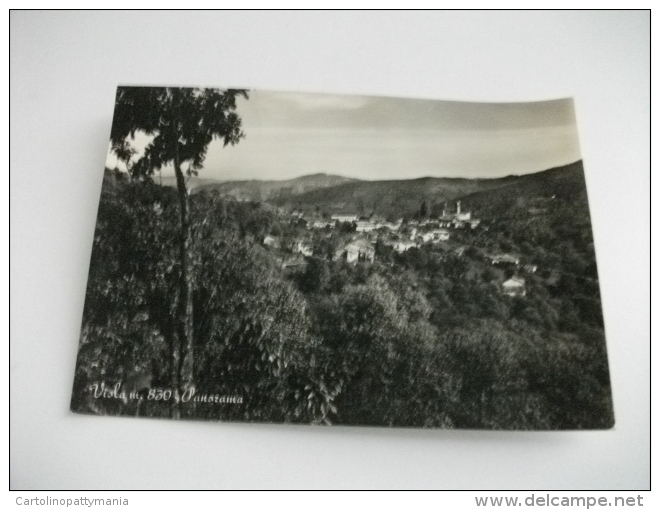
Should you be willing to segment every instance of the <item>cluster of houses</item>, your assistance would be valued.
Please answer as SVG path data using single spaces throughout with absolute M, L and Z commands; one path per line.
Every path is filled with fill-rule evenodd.
M 467 227 L 476 228 L 481 220 L 472 217 L 471 211 L 462 211 L 460 200 L 452 213 L 446 206 L 441 216 L 434 218 L 425 218 L 404 222 L 402 218 L 393 222 L 375 215 L 368 218 L 361 217 L 356 214 L 333 214 L 329 221 L 306 219 L 302 211 L 294 210 L 291 214 L 298 220 L 304 220 L 307 229 L 314 230 L 320 229 L 331 230 L 345 223 L 353 224 L 355 234 L 345 241 L 332 255 L 332 260 L 344 260 L 349 264 L 374 263 L 377 239 L 399 253 L 424 245 L 441 243 L 449 240 L 451 235 L 450 228 L 458 229 Z M 266 235 L 262 244 L 289 254 L 281 257 L 282 268 L 287 271 L 300 271 L 307 267 L 306 258 L 314 255 L 314 246 L 310 239 L 297 239 L 282 247 L 278 238 Z M 502 294 L 513 297 L 524 297 L 527 292 L 524 278 L 518 275 L 521 272 L 534 273 L 538 268 L 532 264 L 522 265 L 519 256 L 506 254 L 486 255 L 486 260 L 497 266 L 516 268 L 516 275 L 501 283 Z M 463 246 L 459 252 L 465 251 Z
M 314 229 L 333 229 L 338 225 L 344 223 L 355 224 L 356 232 L 371 232 L 380 229 L 386 229 L 392 231 L 399 231 L 404 219 L 400 219 L 395 222 L 389 222 L 384 218 L 375 215 L 368 218 L 363 218 L 356 214 L 336 214 L 331 216 L 330 221 L 316 220 L 308 221 L 308 227 Z M 299 211 L 295 211 L 291 214 L 300 218 L 304 219 L 302 215 Z
M 355 232 L 370 232 L 378 230 L 397 232 L 403 227 L 404 223 L 402 218 L 392 222 L 383 217 L 375 215 L 368 217 L 363 217 L 358 214 L 350 213 L 333 214 L 329 220 L 322 220 L 314 218 L 306 218 L 303 211 L 294 208 L 291 214 L 295 218 L 304 220 L 310 229 L 333 229 L 344 223 L 355 224 Z M 415 228 L 423 228 L 429 226 L 434 226 L 438 228 L 463 228 L 467 226 L 475 228 L 480 224 L 481 220 L 472 217 L 471 211 L 461 211 L 461 202 L 457 200 L 454 213 L 449 208 L 446 204 L 441 216 L 434 218 L 427 218 L 407 221 L 405 226 Z
M 373 262 L 375 255 L 375 246 L 377 239 L 391 247 L 397 252 L 402 253 L 414 247 L 429 243 L 433 244 L 450 239 L 450 231 L 446 228 L 442 228 L 438 219 L 411 220 L 405 223 L 402 218 L 392 222 L 383 217 L 373 215 L 368 218 L 361 217 L 357 214 L 336 214 L 331 216 L 330 221 L 306 219 L 302 211 L 296 209 L 290 214 L 297 220 L 304 220 L 307 228 L 311 230 L 332 230 L 346 223 L 353 225 L 356 235 L 334 254 L 335 259 L 344 258 L 348 263 L 367 262 Z M 291 253 L 308 257 L 313 255 L 313 244 L 308 240 L 300 239 L 295 241 L 291 246 L 283 247 Z M 266 236 L 263 243 L 272 248 L 281 248 L 278 239 L 272 236 Z M 460 213 L 460 204 L 457 209 Z
M 438 219 L 439 223 L 444 227 L 463 228 L 469 225 L 471 228 L 475 228 L 479 225 L 481 221 L 480 219 L 472 218 L 472 213 L 469 211 L 461 211 L 461 202 L 457 200 L 456 207 L 456 211 L 452 213 L 446 205 L 441 216 Z
M 332 260 L 344 260 L 348 263 L 353 264 L 362 263 L 373 263 L 375 258 L 375 244 L 368 239 L 357 237 L 345 243 L 332 254 Z M 297 240 L 290 245 L 288 251 L 291 254 L 280 257 L 281 268 L 285 271 L 290 273 L 303 271 L 307 266 L 307 258 L 314 254 L 314 248 L 310 241 L 302 240 L 304 241 Z M 271 241 L 272 237 L 268 235 L 263 243 L 272 248 L 280 248 L 279 244 L 275 244 Z
M 373 263 L 375 256 L 375 247 L 373 243 L 367 239 L 363 238 L 358 238 L 349 242 L 339 249 L 335 251 L 333 258 L 335 260 L 344 259 L 349 263 L 353 263 L 364 262 Z
M 344 213 L 332 215 L 330 221 L 313 220 L 307 222 L 308 228 L 315 229 L 333 229 L 344 223 L 354 224 L 356 233 L 367 234 L 378 232 L 382 241 L 400 253 L 414 247 L 429 243 L 433 244 L 450 240 L 450 228 L 462 228 L 469 226 L 474 229 L 479 225 L 481 220 L 473 218 L 471 211 L 461 211 L 461 204 L 459 200 L 453 213 L 445 206 L 442 215 L 436 218 L 425 218 L 404 222 L 402 218 L 392 222 L 382 217 L 374 215 L 368 218 L 361 217 L 357 214 L 348 214 Z M 302 211 L 295 210 L 292 214 L 300 219 L 304 219 Z M 368 236 L 369 239 L 375 242 L 375 237 Z

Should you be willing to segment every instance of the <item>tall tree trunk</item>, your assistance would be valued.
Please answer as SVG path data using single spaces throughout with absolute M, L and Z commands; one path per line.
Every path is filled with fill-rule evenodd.
M 178 347 L 179 352 L 172 355 L 177 362 L 173 369 L 177 373 L 179 395 L 182 395 L 193 386 L 193 359 L 194 355 L 193 330 L 193 277 L 190 263 L 191 231 L 188 202 L 188 195 L 180 160 L 176 156 L 174 163 L 180 207 L 181 232 L 180 245 L 181 270 L 180 305 L 179 317 L 181 334 Z
M 171 326 L 169 330 L 171 332 L 170 337 L 171 358 L 172 362 L 171 371 L 171 388 L 176 397 L 172 399 L 172 419 L 180 419 L 180 403 L 177 397 L 180 395 L 179 386 L 180 356 L 181 345 L 180 330 L 178 312 L 180 308 L 180 289 L 175 290 L 174 303 L 175 317 L 170 317 L 168 323 Z

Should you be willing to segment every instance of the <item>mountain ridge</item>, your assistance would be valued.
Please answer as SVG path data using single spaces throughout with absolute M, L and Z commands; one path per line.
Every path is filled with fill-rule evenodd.
M 355 179 L 327 173 L 316 173 L 285 180 L 247 180 L 225 181 L 194 177 L 189 178 L 188 185 L 192 193 L 205 190 L 216 191 L 240 200 L 257 201 L 266 201 L 284 209 L 322 210 L 330 214 L 346 213 L 364 215 L 378 214 L 391 217 L 412 216 L 419 211 L 422 202 L 427 202 L 428 209 L 434 214 L 439 214 L 445 206 L 455 207 L 455 201 L 462 200 L 464 209 L 471 208 L 477 210 L 492 209 L 490 201 L 510 200 L 514 194 L 541 196 L 564 193 L 573 188 L 575 199 L 585 190 L 582 160 L 570 164 L 523 175 L 510 175 L 494 178 L 439 177 L 426 176 L 409 179 L 383 180 L 376 181 Z M 163 185 L 175 185 L 174 178 L 162 178 Z
M 360 180 L 332 174 L 317 173 L 284 180 L 243 180 L 206 182 L 196 188 L 206 190 L 216 190 L 239 199 L 261 201 L 289 197 L 302 194 L 312 190 L 333 187 L 343 183 L 356 182 Z
M 582 162 L 578 162 L 525 175 L 475 179 L 438 177 L 380 181 L 359 181 L 342 183 L 336 186 L 315 189 L 298 195 L 286 197 L 274 197 L 270 201 L 281 208 L 314 209 L 321 209 L 331 214 L 348 213 L 367 216 L 373 214 L 394 217 L 411 216 L 419 212 L 422 202 L 427 202 L 428 209 L 434 214 L 440 214 L 445 205 L 455 207 L 455 201 L 462 200 L 465 207 L 484 208 L 489 199 L 489 193 L 496 192 L 496 196 L 510 198 L 517 193 L 526 195 L 533 194 L 540 196 L 567 192 L 561 187 L 574 189 L 572 193 L 576 198 L 585 191 Z

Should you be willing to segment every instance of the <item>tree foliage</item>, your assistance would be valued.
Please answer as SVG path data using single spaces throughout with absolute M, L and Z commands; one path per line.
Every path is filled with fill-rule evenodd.
M 148 176 L 165 165 L 188 162 L 187 174 L 192 175 L 202 168 L 209 144 L 216 138 L 222 139 L 224 146 L 237 143 L 244 135 L 241 129 L 241 120 L 236 111 L 236 96 L 248 97 L 245 90 L 222 90 L 207 88 L 127 87 L 118 87 L 111 137 L 114 149 L 121 148 L 128 138 L 133 138 L 138 131 L 155 136 L 133 169 L 133 176 L 139 178 Z
M 111 134 L 112 147 L 120 158 L 126 158 L 127 168 L 133 178 L 143 180 L 165 165 L 172 164 L 175 172 L 178 194 L 180 227 L 179 250 L 181 273 L 178 295 L 173 296 L 178 318 L 178 330 L 171 341 L 171 385 L 175 393 L 174 406 L 174 417 L 179 415 L 179 397 L 194 386 L 194 325 L 193 268 L 190 260 L 192 244 L 188 194 L 181 164 L 187 163 L 186 175 L 196 175 L 205 159 L 209 144 L 216 138 L 221 138 L 225 146 L 237 143 L 244 135 L 240 128 L 242 122 L 236 112 L 236 95 L 242 95 L 247 99 L 247 92 L 243 90 L 233 90 L 221 91 L 216 89 L 182 88 L 119 87 L 117 93 L 114 119 Z M 131 149 L 127 145 L 127 138 L 133 138 L 138 131 L 153 137 L 141 158 L 129 167 Z

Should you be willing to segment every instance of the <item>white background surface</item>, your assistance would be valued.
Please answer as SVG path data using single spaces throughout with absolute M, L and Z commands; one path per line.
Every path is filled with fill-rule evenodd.
M 649 13 L 641 12 L 507 12 L 158 12 L 12 12 L 10 16 L 10 259 L 10 486 L 17 489 L 166 488 L 334 488 L 637 489 L 649 488 L 650 347 L 649 268 L 650 165 Z M 522 101 L 574 96 L 597 250 L 615 403 L 616 429 L 596 432 L 498 432 L 255 425 L 79 416 L 68 411 L 91 246 L 116 89 L 117 84 L 230 86 L 261 89 L 487 101 Z

